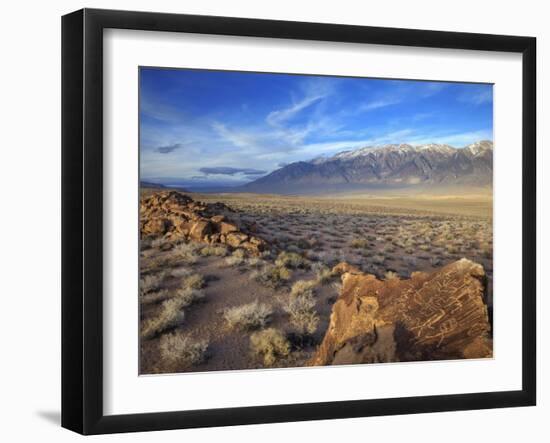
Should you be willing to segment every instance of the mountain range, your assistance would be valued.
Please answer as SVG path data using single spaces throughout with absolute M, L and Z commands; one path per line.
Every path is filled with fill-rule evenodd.
M 319 157 L 311 160 L 291 163 L 243 186 L 242 190 L 246 192 L 291 194 L 329 192 L 415 188 L 454 187 L 492 187 L 493 167 L 493 143 L 485 139 L 461 148 L 457 148 L 443 144 L 427 144 L 416 146 L 405 144 L 392 144 L 380 146 L 369 146 L 341 152 L 329 157 Z

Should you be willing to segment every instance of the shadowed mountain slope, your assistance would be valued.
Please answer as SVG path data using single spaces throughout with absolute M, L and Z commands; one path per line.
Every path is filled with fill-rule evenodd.
M 430 144 L 415 146 L 405 144 L 387 145 L 376 147 L 366 147 L 355 150 L 342 152 L 327 158 L 318 158 L 310 161 L 292 163 L 277 170 L 242 187 L 245 192 L 274 193 L 310 193 L 328 191 L 335 191 L 404 188 L 437 185 L 449 187 L 457 186 L 476 187 L 491 187 L 493 171 L 493 143 L 489 141 L 481 141 L 462 148 L 457 148 L 440 144 Z

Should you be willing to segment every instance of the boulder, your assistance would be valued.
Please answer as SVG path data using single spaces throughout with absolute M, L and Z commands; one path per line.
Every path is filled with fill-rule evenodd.
M 191 227 L 189 234 L 190 237 L 195 240 L 200 240 L 213 231 L 211 222 L 208 220 L 199 220 L 194 223 Z
M 266 249 L 267 245 L 265 241 L 252 235 L 246 224 L 241 223 L 238 214 L 223 203 L 204 203 L 195 201 L 188 196 L 176 191 L 163 191 L 141 196 L 140 203 L 140 232 L 142 237 L 164 237 L 177 240 L 177 239 L 192 240 L 211 244 L 220 243 L 227 244 L 235 248 L 243 248 L 255 255 Z
M 219 232 L 222 234 L 227 234 L 233 232 L 237 232 L 238 230 L 237 226 L 234 224 L 223 221 L 219 223 Z
M 160 235 L 164 235 L 170 227 L 170 220 L 166 219 L 158 218 L 152 218 L 152 219 L 144 221 L 141 229 L 143 234 Z
M 362 272 L 359 268 L 346 262 L 342 262 L 333 267 L 332 272 L 335 274 L 342 275 L 346 273 L 357 274 L 361 274 Z
M 232 232 L 226 235 L 226 243 L 231 246 L 233 247 L 237 247 L 239 246 L 248 239 L 248 235 L 238 232 Z
M 414 273 L 409 280 L 394 279 L 386 281 L 379 280 L 373 275 L 357 272 L 356 268 L 338 264 L 332 272 L 341 272 L 342 289 L 332 310 L 329 326 L 321 344 L 310 361 L 309 365 L 329 365 L 405 361 L 436 360 L 492 357 L 492 344 L 487 308 L 485 303 L 486 277 L 482 266 L 467 259 L 462 259 L 431 273 Z

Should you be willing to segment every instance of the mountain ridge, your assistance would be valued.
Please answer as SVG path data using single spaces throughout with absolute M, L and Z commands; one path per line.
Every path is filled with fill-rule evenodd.
M 457 148 L 444 144 L 429 143 L 415 146 L 408 144 L 390 144 L 378 146 L 368 146 L 352 150 L 341 151 L 330 157 L 318 157 L 311 160 L 291 163 L 243 186 L 242 189 L 248 192 L 269 193 L 306 193 L 344 190 L 408 188 L 439 185 L 444 186 L 492 187 L 493 163 L 493 141 L 481 140 L 464 147 Z

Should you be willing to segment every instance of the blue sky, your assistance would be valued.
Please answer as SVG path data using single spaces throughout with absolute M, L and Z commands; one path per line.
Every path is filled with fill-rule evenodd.
M 334 77 L 175 69 L 140 68 L 140 170 L 142 180 L 189 186 L 222 185 L 236 185 L 248 182 L 291 162 L 331 155 L 341 151 L 360 147 L 393 143 L 407 143 L 415 145 L 427 143 L 444 143 L 456 147 L 461 147 L 479 140 L 493 138 L 493 92 L 492 85 L 419 81 Z

